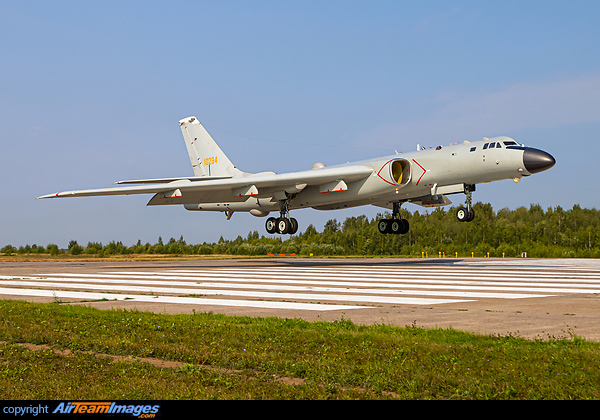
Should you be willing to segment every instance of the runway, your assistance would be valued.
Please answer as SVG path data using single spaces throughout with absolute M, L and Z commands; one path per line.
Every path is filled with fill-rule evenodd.
M 426 326 L 449 326 L 472 325 L 469 329 L 480 332 L 517 333 L 503 329 L 508 320 L 536 308 L 539 317 L 546 310 L 543 326 L 525 325 L 520 327 L 542 334 L 567 333 L 569 329 L 579 328 L 572 323 L 585 306 L 585 323 L 598 325 L 600 286 L 600 262 L 595 260 L 455 259 L 416 260 L 406 259 L 327 259 L 262 259 L 213 261 L 103 263 L 10 263 L 0 267 L 0 298 L 22 299 L 40 301 L 81 302 L 98 307 L 118 307 L 174 313 L 198 311 L 208 311 L 237 315 L 295 317 L 327 320 L 344 318 L 363 323 L 386 323 L 415 324 Z M 560 316 L 554 312 L 570 302 L 574 306 Z M 550 319 L 556 324 L 556 316 L 564 319 L 556 325 L 547 325 Z M 474 313 L 480 313 L 479 319 L 473 319 Z M 595 327 L 589 334 L 596 337 Z

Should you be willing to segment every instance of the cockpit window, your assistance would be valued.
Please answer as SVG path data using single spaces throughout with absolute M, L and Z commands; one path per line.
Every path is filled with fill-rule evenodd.
M 500 142 L 497 142 L 496 144 L 496 148 L 502 148 L 502 146 Z
M 488 148 L 489 143 L 485 143 L 483 147 L 484 150 Z
M 470 152 L 474 152 L 476 149 L 476 147 L 472 147 L 470 150 Z
M 507 146 L 518 145 L 515 141 L 504 141 L 504 145 Z
M 490 143 L 489 147 L 490 149 L 495 147 L 495 142 L 491 142 L 493 143 Z

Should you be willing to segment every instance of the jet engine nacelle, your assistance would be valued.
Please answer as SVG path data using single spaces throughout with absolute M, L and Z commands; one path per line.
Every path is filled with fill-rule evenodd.
M 358 182 L 359 188 L 358 195 L 367 198 L 371 198 L 390 193 L 396 190 L 397 194 L 399 189 L 410 183 L 411 179 L 411 164 L 407 159 L 401 158 L 393 158 L 386 160 L 382 160 L 373 165 L 374 171 L 372 175 L 363 183 Z
M 405 185 L 409 183 L 411 178 L 411 165 L 409 161 L 405 159 L 391 159 L 385 163 L 377 173 L 377 176 L 387 183 L 396 187 Z

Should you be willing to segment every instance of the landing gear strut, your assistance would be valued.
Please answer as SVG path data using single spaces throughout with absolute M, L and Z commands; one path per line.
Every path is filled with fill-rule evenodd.
M 298 229 L 298 223 L 296 219 L 290 217 L 289 212 L 289 204 L 293 196 L 288 195 L 287 199 L 279 201 L 280 207 L 280 218 L 269 217 L 266 222 L 265 226 L 268 233 L 271 234 L 279 233 L 280 234 L 290 234 L 292 235 L 296 233 Z
M 463 222 L 470 222 L 474 219 L 475 215 L 474 211 L 472 207 L 472 192 L 476 190 L 474 185 L 465 185 L 466 202 L 465 200 L 466 207 L 459 207 L 456 214 L 458 221 Z
M 392 234 L 404 234 L 408 233 L 409 229 L 409 223 L 406 219 L 401 219 L 399 214 L 402 201 L 393 203 L 392 219 L 380 219 L 378 223 L 378 228 L 380 233 L 385 234 L 389 233 Z

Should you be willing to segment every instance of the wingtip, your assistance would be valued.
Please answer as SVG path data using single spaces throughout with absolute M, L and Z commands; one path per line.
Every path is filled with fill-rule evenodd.
M 36 199 L 45 199 L 59 197 L 59 194 L 61 193 L 56 193 L 52 194 L 49 194 L 37 197 Z

